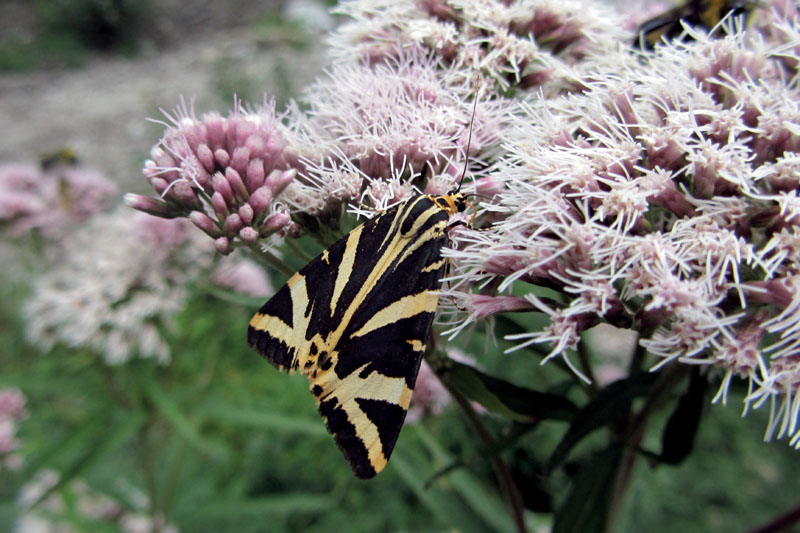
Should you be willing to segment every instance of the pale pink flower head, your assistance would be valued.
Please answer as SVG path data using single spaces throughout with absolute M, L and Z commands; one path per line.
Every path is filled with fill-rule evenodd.
M 0 389 L 0 418 L 22 419 L 26 416 L 25 403 L 25 397 L 19 389 L 15 388 L 6 388 L 4 389 Z
M 119 209 L 114 212 L 94 217 L 65 241 L 60 263 L 36 280 L 32 296 L 24 308 L 28 321 L 28 340 L 46 352 L 57 344 L 92 350 L 102 355 L 107 365 L 121 364 L 134 357 L 153 358 L 161 363 L 168 363 L 171 349 L 163 337 L 163 331 L 173 328 L 173 315 L 183 307 L 188 294 L 187 284 L 202 274 L 210 274 L 215 254 L 213 244 L 193 229 L 188 221 L 159 219 L 125 209 Z
M 343 203 L 360 203 L 382 209 L 406 199 L 419 190 L 439 195 L 455 189 L 463 172 L 468 143 L 470 154 L 475 156 L 497 142 L 499 106 L 472 94 L 469 86 L 454 86 L 455 69 L 439 69 L 430 56 L 405 52 L 393 61 L 372 66 L 359 64 L 334 65 L 327 77 L 314 83 L 307 92 L 309 117 L 297 117 L 297 148 L 305 165 L 286 192 L 287 201 L 295 210 L 325 222 L 329 218 L 339 218 Z M 473 99 L 479 98 L 473 119 Z
M 439 0 L 412 2 L 350 0 L 340 3 L 337 11 L 352 18 L 330 38 L 334 56 L 346 62 L 358 61 L 371 65 L 395 60 L 401 53 L 410 51 L 430 56 L 443 67 L 457 67 L 461 79 L 470 79 L 479 71 L 486 79 L 486 85 L 499 90 L 537 88 L 560 89 L 572 84 L 583 61 L 616 45 L 627 33 L 621 28 L 622 22 L 609 8 L 599 3 L 588 3 L 571 0 L 529 2 L 506 2 L 487 0 L 464 3 Z
M 220 286 L 232 290 L 236 292 L 253 296 L 267 297 L 275 293 L 269 281 L 263 268 L 254 262 L 249 260 L 227 258 L 217 266 L 214 273 L 214 281 Z
M 510 336 L 518 348 L 544 343 L 551 357 L 560 357 L 582 377 L 589 376 L 572 364 L 585 331 L 601 323 L 636 331 L 655 368 L 675 361 L 707 365 L 726 376 L 719 397 L 724 397 L 732 377 L 745 377 L 754 391 L 747 405 L 755 407 L 778 398 L 786 407 L 772 415 L 793 444 L 800 443 L 794 360 L 800 352 L 800 182 L 796 175 L 800 150 L 800 112 L 795 60 L 800 56 L 800 20 L 785 21 L 765 39 L 757 28 L 718 34 L 716 40 L 698 33 L 692 42 L 666 44 L 632 62 L 626 49 L 609 52 L 597 72 L 582 79 L 583 91 L 555 99 L 546 93 L 519 106 L 503 133 L 504 154 L 487 177 L 504 183 L 487 209 L 495 224 L 479 234 L 454 234 L 455 247 L 445 252 L 452 264 L 449 295 L 465 319 L 450 331 L 459 332 L 469 322 L 505 310 L 543 312 L 550 320 L 544 328 Z M 558 296 L 544 297 L 542 291 L 554 291 Z
M 117 531 L 125 533 L 144 533 L 155 531 L 166 533 L 178 533 L 178 528 L 169 522 L 159 513 L 153 514 L 149 506 L 149 499 L 147 495 L 126 484 L 119 484 L 113 495 L 100 492 L 81 478 L 74 478 L 59 485 L 62 479 L 60 474 L 52 470 L 42 470 L 37 473 L 34 478 L 23 486 L 20 492 L 19 502 L 20 510 L 16 525 L 18 531 L 43 531 L 52 532 L 73 531 L 76 522 L 92 524 L 92 528 Z
M 13 388 L 0 389 L 0 473 L 3 469 L 14 470 L 22 466 L 23 461 L 22 456 L 17 452 L 22 444 L 18 436 L 19 422 L 27 416 L 25 405 L 25 397 L 19 389 Z
M 11 163 L 0 165 L 0 223 L 8 225 L 12 233 L 16 235 L 36 231 L 49 238 L 55 239 L 64 235 L 72 228 L 94 214 L 108 207 L 112 199 L 117 193 L 117 186 L 100 172 L 74 164 L 49 165 L 45 168 L 30 164 Z
M 444 409 L 451 401 L 449 393 L 436 375 L 424 359 L 417 375 L 414 391 L 406 417 L 406 421 L 410 423 L 416 423 L 426 416 L 430 415 L 435 416 L 441 413 Z

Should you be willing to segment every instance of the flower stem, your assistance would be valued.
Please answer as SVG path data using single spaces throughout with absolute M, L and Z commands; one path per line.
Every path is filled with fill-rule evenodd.
M 509 504 L 517 533 L 526 533 L 522 498 L 509 470 L 500 454 L 493 454 L 490 459 L 500 489 Z M 484 448 L 488 449 L 493 445 L 494 441 L 475 410 L 466 398 L 442 381 L 443 384 L 459 406 L 478 436 Z
M 288 277 L 293 275 L 294 271 L 290 268 L 279 258 L 269 251 L 265 250 L 255 243 L 248 243 L 247 246 L 256 257 L 263 263 L 276 269 Z

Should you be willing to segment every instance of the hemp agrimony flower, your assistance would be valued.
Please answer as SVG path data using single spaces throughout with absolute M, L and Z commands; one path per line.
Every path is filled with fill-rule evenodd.
M 143 171 L 149 183 L 161 197 L 157 199 L 129 193 L 124 199 L 130 207 L 164 218 L 186 217 L 213 239 L 218 253 L 229 254 L 237 240 L 250 244 L 283 229 L 290 223 L 289 215 L 274 201 L 294 178 L 295 172 L 289 165 L 292 156 L 286 152 L 284 129 L 274 112 L 274 106 L 265 104 L 257 111 L 246 111 L 236 99 L 233 111 L 226 117 L 212 112 L 197 118 L 192 107 L 183 103 L 168 118 L 167 130 L 160 142 L 152 151 Z
M 630 50 L 610 51 L 605 70 L 585 79 L 582 93 L 521 103 L 503 137 L 508 151 L 489 176 L 505 185 L 488 211 L 499 220 L 487 232 L 458 234 L 459 248 L 448 253 L 456 266 L 451 293 L 472 321 L 497 312 L 526 310 L 548 315 L 551 323 L 545 329 L 514 335 L 517 350 L 538 342 L 550 345 L 548 358 L 560 357 L 585 379 L 592 379 L 572 363 L 583 332 L 602 322 L 638 331 L 641 346 L 665 363 L 675 361 L 709 365 L 724 375 L 718 398 L 725 398 L 732 374 L 749 380 L 752 392 L 745 402 L 753 407 L 769 402 L 773 413 L 768 435 L 790 436 L 793 445 L 800 445 L 799 397 L 800 381 L 800 204 L 797 200 L 800 145 L 800 93 L 797 82 L 798 21 L 784 21 L 770 44 L 760 34 L 740 31 L 713 41 L 698 32 L 693 43 L 659 46 L 653 55 L 641 55 L 633 62 Z M 534 285 L 559 292 L 561 299 L 545 297 Z M 503 294 L 516 286 L 515 296 Z
M 108 214 L 95 216 L 82 230 L 71 235 L 64 248 L 61 262 L 35 282 L 33 294 L 25 309 L 28 320 L 28 340 L 46 351 L 58 343 L 76 347 L 84 347 L 102 353 L 107 364 L 121 364 L 133 357 L 152 358 L 166 364 L 171 352 L 160 332 L 161 327 L 171 327 L 173 314 L 182 308 L 187 294 L 186 282 L 212 267 L 213 247 L 184 221 L 159 219 L 122 209 Z
M 112 197 L 118 193 L 115 184 L 98 172 L 73 163 L 42 166 L 20 163 L 0 164 L 0 224 L 7 225 L 12 235 L 19 235 L 36 230 L 47 238 L 56 239 L 61 237 L 71 228 L 109 206 Z

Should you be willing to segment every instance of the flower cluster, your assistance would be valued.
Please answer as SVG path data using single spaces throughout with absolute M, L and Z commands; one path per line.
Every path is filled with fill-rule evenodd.
M 582 93 L 522 102 L 504 136 L 506 154 L 489 176 L 505 185 L 496 203 L 486 208 L 496 222 L 488 232 L 459 232 L 459 249 L 448 252 L 456 267 L 451 294 L 474 320 L 497 312 L 525 310 L 547 314 L 551 322 L 544 330 L 515 335 L 518 349 L 537 342 L 551 345 L 550 357 L 561 356 L 568 364 L 583 332 L 601 322 L 638 331 L 641 345 L 664 363 L 675 360 L 712 365 L 725 375 L 719 397 L 724 398 L 731 375 L 746 377 L 752 386 L 747 405 L 769 404 L 774 408 L 768 435 L 789 435 L 800 446 L 800 200 L 800 114 L 797 69 L 800 58 L 800 21 L 773 16 L 769 37 L 754 28 L 711 40 L 697 31 L 694 42 L 659 46 L 653 55 L 636 55 L 625 49 L 609 55 L 607 69 L 586 80 Z
M 338 11 L 352 18 L 331 38 L 333 53 L 338 60 L 347 61 L 358 60 L 372 65 L 396 57 L 400 50 L 417 50 L 430 54 L 442 65 L 455 66 L 463 80 L 470 80 L 480 71 L 494 90 L 540 88 L 546 91 L 559 91 L 573 86 L 587 71 L 586 57 L 601 59 L 606 52 L 615 48 L 629 35 L 622 27 L 621 20 L 611 8 L 601 3 L 588 3 L 575 0 L 555 1 L 527 0 L 515 2 L 472 0 L 455 2 L 446 0 L 428 0 L 413 2 L 351 0 L 339 3 Z
M 125 495 L 125 503 L 92 489 L 87 483 L 79 479 L 71 481 L 39 502 L 42 497 L 57 486 L 61 477 L 56 471 L 46 470 L 38 473 L 32 481 L 22 488 L 19 503 L 22 511 L 16 524 L 16 531 L 74 531 L 76 526 L 80 530 L 91 529 L 119 531 L 123 533 L 143 533 L 153 531 L 159 531 L 165 533 L 178 533 L 178 529 L 175 525 L 167 523 L 163 516 L 159 515 L 153 517 L 146 514 L 148 507 L 147 497 L 141 492 L 129 486 L 119 486 L 117 491 Z M 135 509 L 130 508 L 132 502 Z
M 46 237 L 54 239 L 63 236 L 68 229 L 83 221 L 89 216 L 106 208 L 117 193 L 116 185 L 100 173 L 73 163 L 38 165 L 19 163 L 0 164 L 0 223 L 8 226 L 13 235 L 18 235 L 37 230 Z
M 94 217 L 82 230 L 73 234 L 66 246 L 62 262 L 35 282 L 33 294 L 25 309 L 28 320 L 27 336 L 31 343 L 47 350 L 57 343 L 90 348 L 104 354 L 107 364 L 120 364 L 133 357 L 152 357 L 161 362 L 169 361 L 169 350 L 159 329 L 170 326 L 170 316 L 182 308 L 186 295 L 186 283 L 211 266 L 214 253 L 210 242 L 198 237 L 186 221 L 160 219 L 122 209 Z
M 227 258 L 218 262 L 212 243 L 195 230 L 188 221 L 158 218 L 121 208 L 112 212 L 93 217 L 84 228 L 74 233 L 64 243 L 59 264 L 35 281 L 33 295 L 24 308 L 28 319 L 27 337 L 31 343 L 47 351 L 57 343 L 94 350 L 103 354 L 108 364 L 121 364 L 133 357 L 153 358 L 162 363 L 169 362 L 170 350 L 162 337 L 164 328 L 171 328 L 173 314 L 184 308 L 189 282 L 204 276 L 221 286 L 241 292 L 260 296 L 269 293 L 269 285 L 263 271 L 247 260 Z
M 20 448 L 20 442 L 17 436 L 17 429 L 19 421 L 23 420 L 27 415 L 25 407 L 25 398 L 19 390 L 14 388 L 0 389 L 0 469 L 13 469 L 21 466 L 21 457 L 15 453 Z
M 336 228 L 346 203 L 384 209 L 419 191 L 440 194 L 454 189 L 469 157 L 484 167 L 497 156 L 497 141 L 510 103 L 502 96 L 512 90 L 543 89 L 553 94 L 583 87 L 577 81 L 596 68 L 593 62 L 604 61 L 605 51 L 628 37 L 612 10 L 576 1 L 506 3 L 483 0 L 453 3 L 443 1 L 409 2 L 365 2 L 359 0 L 342 3 L 338 10 L 353 20 L 335 32 L 330 42 L 335 60 L 329 73 L 306 90 L 304 112 L 293 103 L 280 122 L 268 105 L 254 113 L 245 112 L 238 101 L 228 118 L 212 113 L 199 118 L 183 104 L 177 108 L 143 172 L 161 199 L 127 194 L 126 203 L 140 210 L 162 217 L 187 217 L 216 240 L 217 250 L 228 254 L 239 240 L 250 246 L 281 229 L 281 235 L 296 236 L 302 231 L 319 232 L 330 226 Z M 497 189 L 497 182 L 476 181 L 475 193 L 491 196 Z M 279 203 L 271 204 L 282 190 Z
M 305 165 L 287 191 L 287 202 L 306 219 L 313 216 L 320 224 L 340 217 L 343 203 L 360 203 L 379 210 L 406 199 L 419 189 L 429 193 L 442 194 L 455 188 L 463 170 L 468 141 L 471 155 L 477 155 L 497 141 L 499 106 L 491 102 L 479 103 L 475 113 L 471 139 L 469 126 L 473 112 L 469 95 L 473 88 L 455 81 L 456 69 L 441 69 L 431 56 L 408 53 L 400 56 L 392 63 L 372 66 L 361 64 L 338 65 L 333 67 L 327 79 L 316 82 L 306 91 L 310 110 L 307 118 L 293 113 L 296 129 L 295 145 Z
M 296 172 L 289 164 L 293 157 L 287 150 L 284 129 L 274 112 L 274 106 L 266 104 L 256 111 L 248 112 L 237 99 L 231 113 L 226 117 L 211 112 L 197 119 L 193 107 L 182 102 L 172 115 L 165 113 L 170 122 L 164 136 L 151 152 L 152 159 L 145 163 L 144 174 L 149 183 L 159 195 L 159 199 L 129 193 L 124 198 L 128 205 L 146 213 L 165 218 L 187 217 L 213 239 L 218 252 L 228 255 L 238 240 L 246 244 L 252 244 L 291 225 L 290 216 L 274 201 L 292 180 Z

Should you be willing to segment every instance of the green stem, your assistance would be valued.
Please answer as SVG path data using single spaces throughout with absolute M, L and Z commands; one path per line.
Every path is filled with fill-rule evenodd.
M 499 486 L 510 507 L 512 516 L 518 533 L 523 533 L 527 532 L 524 517 L 524 511 L 522 499 L 507 466 L 499 454 L 493 454 L 490 459 Z M 440 380 L 456 402 L 475 431 L 485 449 L 489 449 L 494 443 L 493 439 L 469 401 L 459 393 L 448 386 L 445 382 Z
M 296 240 L 287 238 L 283 241 L 288 248 L 295 254 L 304 262 L 307 263 L 311 261 L 313 257 L 309 255 L 307 251 L 302 248 L 297 244 Z
M 290 268 L 279 258 L 269 251 L 262 248 L 256 243 L 247 243 L 248 248 L 252 251 L 261 262 L 270 266 L 276 269 L 290 278 L 295 272 Z
M 138 458 L 140 462 L 143 474 L 145 487 L 148 497 L 148 513 L 155 524 L 160 513 L 159 512 L 157 488 L 157 482 L 155 474 L 155 463 L 151 440 L 151 429 L 154 421 L 150 420 L 139 429 L 139 451 Z
M 689 370 L 683 365 L 672 364 L 665 367 L 639 411 L 631 416 L 622 432 L 621 439 L 626 446 L 611 497 L 609 501 L 608 525 L 613 524 L 631 480 L 634 467 L 641 455 L 640 449 L 648 424 L 652 417 L 669 397 L 673 389 L 689 374 Z M 614 529 L 609 527 L 609 531 Z

